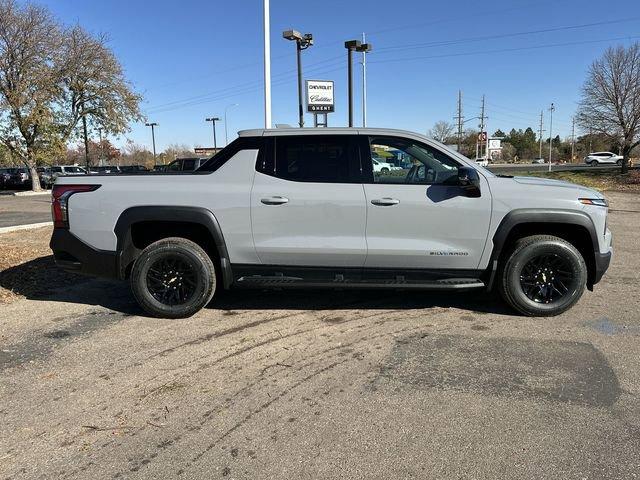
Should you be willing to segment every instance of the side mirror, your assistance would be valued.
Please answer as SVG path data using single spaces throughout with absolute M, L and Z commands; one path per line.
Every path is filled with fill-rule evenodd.
M 481 197 L 480 180 L 478 172 L 474 169 L 469 167 L 460 167 L 458 170 L 458 183 L 468 197 Z

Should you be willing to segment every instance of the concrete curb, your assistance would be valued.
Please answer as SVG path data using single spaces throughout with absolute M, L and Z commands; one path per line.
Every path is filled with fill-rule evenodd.
M 8 233 L 16 231 L 32 229 L 44 227 L 53 225 L 53 222 L 42 222 L 40 223 L 28 224 L 24 225 L 20 225 L 5 227 L 0 227 L 0 234 Z
M 50 190 L 46 190 L 44 191 L 39 192 L 27 191 L 23 191 L 11 192 L 3 193 L 3 195 L 16 196 L 30 196 L 47 195 L 51 195 L 51 191 Z

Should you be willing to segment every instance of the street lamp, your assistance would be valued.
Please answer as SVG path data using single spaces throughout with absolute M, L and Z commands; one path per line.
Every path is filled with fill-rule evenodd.
M 152 123 L 146 123 L 145 125 L 149 127 L 151 127 L 152 135 L 153 152 L 154 164 L 155 166 L 156 160 L 156 156 L 155 137 L 155 132 L 154 128 L 159 125 L 159 124 L 155 122 L 150 122 Z
M 220 118 L 216 117 L 210 117 L 205 119 L 208 122 L 212 122 L 213 137 L 214 143 L 214 150 L 217 154 L 217 146 L 216 133 L 215 122 L 220 120 Z
M 299 124 L 300 128 L 304 127 L 303 107 L 302 92 L 303 88 L 302 83 L 302 74 L 301 51 L 304 50 L 313 45 L 313 36 L 309 33 L 303 35 L 295 30 L 288 30 L 283 32 L 283 38 L 296 42 L 297 69 L 298 81 L 298 102 Z
M 228 145 L 228 134 L 227 123 L 228 125 L 227 118 L 227 109 L 240 105 L 236 103 L 229 105 L 225 107 L 224 112 L 224 118 L 225 138 L 225 146 Z
M 366 52 L 370 50 L 369 44 L 362 44 L 362 42 L 358 40 L 349 40 L 351 41 L 346 41 L 344 45 L 347 50 L 348 56 L 347 55 L 348 65 L 348 123 L 349 127 L 353 127 L 353 90 L 352 57 L 353 51 L 362 52 Z
M 550 119 L 549 130 L 550 134 L 549 141 L 549 164 L 548 171 L 551 172 L 552 158 L 552 146 L 553 142 L 552 131 L 552 127 L 553 113 L 555 109 L 554 103 L 551 103 L 551 105 L 549 109 L 550 113 Z

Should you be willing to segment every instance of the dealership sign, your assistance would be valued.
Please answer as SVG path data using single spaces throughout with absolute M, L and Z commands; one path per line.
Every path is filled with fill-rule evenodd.
M 307 111 L 314 113 L 327 113 L 334 112 L 334 81 L 310 80 L 306 80 L 306 87 Z

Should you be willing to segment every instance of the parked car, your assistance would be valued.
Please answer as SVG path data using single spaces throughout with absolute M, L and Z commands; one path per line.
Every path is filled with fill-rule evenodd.
M 489 162 L 487 158 L 485 157 L 479 157 L 474 160 L 476 164 L 481 166 L 486 167 L 489 165 Z
M 54 228 L 50 244 L 58 266 L 84 273 L 129 280 L 136 300 L 151 315 L 170 318 L 188 317 L 207 305 L 217 291 L 230 288 L 302 287 L 449 290 L 497 289 L 509 305 L 526 316 L 554 316 L 572 307 L 586 290 L 599 282 L 609 265 L 612 254 L 612 233 L 607 227 L 608 203 L 600 192 L 585 187 L 549 179 L 497 175 L 478 167 L 473 161 L 439 143 L 418 134 L 396 130 L 359 128 L 325 128 L 321 129 L 247 130 L 194 173 L 176 176 L 169 172 L 141 176 L 134 182 L 123 176 L 93 175 L 82 178 L 59 177 L 52 194 Z M 404 175 L 376 175 L 370 149 L 393 148 L 404 151 L 412 160 L 412 168 Z
M 92 171 L 96 171 L 94 172 L 96 173 L 117 174 L 122 172 L 119 166 L 115 165 L 104 165 L 102 166 L 98 166 L 92 167 Z
M 402 170 L 402 168 L 394 165 L 390 163 L 385 162 L 375 159 L 372 155 L 372 160 L 371 158 L 374 173 L 386 173 L 397 170 Z
M 544 164 L 546 163 L 545 159 L 540 157 L 537 157 L 532 160 L 532 164 Z
M 155 164 L 152 170 L 152 171 L 157 172 L 166 171 L 168 165 L 159 164 Z
M 8 188 L 8 183 L 11 176 L 11 168 L 0 168 L 0 188 L 5 189 L 3 188 Z
M 8 185 L 11 187 L 22 188 L 27 187 L 31 187 L 31 176 L 27 168 L 23 167 L 13 168 L 8 181 Z
M 201 165 L 208 161 L 208 158 L 200 158 L 195 157 L 191 158 L 180 158 L 176 159 L 168 164 L 165 170 L 168 171 L 194 171 L 198 169 Z
M 140 173 L 149 172 L 148 168 L 142 165 L 129 165 L 125 166 L 120 166 L 120 169 L 121 173 Z
M 623 157 L 615 154 L 611 152 L 597 152 L 595 153 L 591 153 L 583 159 L 585 163 L 591 166 L 597 166 L 601 164 L 614 164 L 621 165 L 623 161 Z
M 44 176 L 45 182 L 44 181 L 46 187 L 52 186 L 56 181 L 59 176 L 80 176 L 78 175 L 86 176 L 87 172 L 84 167 L 77 166 L 73 165 L 69 166 L 63 165 L 52 166 L 49 170 L 48 175 Z

